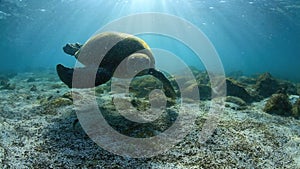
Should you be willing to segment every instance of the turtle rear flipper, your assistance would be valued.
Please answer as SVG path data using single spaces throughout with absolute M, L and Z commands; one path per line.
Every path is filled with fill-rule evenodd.
M 97 70 L 87 67 L 72 69 L 62 66 L 64 65 L 58 64 L 56 68 L 59 77 L 61 81 L 65 83 L 69 88 L 91 88 L 105 83 L 110 80 L 112 76 L 110 72 L 105 69 L 101 68 L 98 68 Z M 77 77 L 73 79 L 73 74 L 76 69 Z M 96 77 L 93 80 L 92 77 Z M 75 80 L 75 83 L 73 83 L 73 80 Z
M 58 64 L 56 67 L 57 73 L 61 81 L 66 84 L 69 88 L 72 88 L 72 83 L 73 73 L 74 69 L 72 69 L 62 66 L 64 65 Z

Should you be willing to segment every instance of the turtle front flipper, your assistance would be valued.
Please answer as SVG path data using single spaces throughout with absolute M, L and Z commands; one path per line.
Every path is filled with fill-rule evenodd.
M 91 88 L 105 83 L 110 80 L 112 76 L 110 72 L 105 69 L 99 67 L 95 73 L 94 69 L 87 67 L 73 69 L 62 66 L 64 65 L 58 64 L 56 68 L 58 75 L 61 81 L 65 83 L 69 88 Z M 79 77 L 73 78 L 73 77 L 74 71 L 78 71 L 76 72 L 78 76 Z M 73 83 L 73 80 L 76 80 L 76 83 Z M 95 79 L 90 79 L 92 78 L 90 77 L 95 77 Z M 94 83 L 90 81 L 94 80 L 95 83 Z M 96 76 L 95 75 L 96 72 Z
M 165 94 L 168 98 L 169 97 L 173 99 L 176 99 L 177 96 L 175 91 L 170 82 L 165 76 L 163 73 L 158 70 L 154 69 L 155 68 L 150 68 L 149 70 L 148 68 L 147 74 L 151 75 L 158 79 L 159 80 L 163 83 L 163 89 L 165 90 Z M 143 74 L 144 74 L 145 71 L 140 72 Z M 139 74 L 138 75 L 139 77 Z
M 72 43 L 74 44 L 69 43 L 67 44 L 63 47 L 63 51 L 67 54 L 72 55 L 70 56 L 75 56 L 76 52 L 84 45 L 82 45 L 78 43 Z

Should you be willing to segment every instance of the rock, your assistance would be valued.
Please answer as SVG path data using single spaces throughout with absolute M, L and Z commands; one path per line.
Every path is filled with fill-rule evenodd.
M 27 79 L 27 82 L 35 82 L 35 78 L 31 77 Z
M 264 98 L 266 98 L 277 92 L 280 88 L 280 86 L 277 80 L 273 78 L 271 74 L 269 73 L 265 73 L 261 75 L 260 75 L 257 80 L 255 87 L 255 88 L 259 95 L 263 97 Z
M 207 100 L 211 98 L 211 90 L 210 86 L 206 85 L 199 85 L 196 83 L 192 83 L 190 84 L 186 84 L 183 86 L 187 86 L 183 89 L 182 94 L 183 94 L 189 98 L 187 99 L 198 100 Z M 195 92 L 197 92 L 200 94 L 195 94 Z
M 65 86 L 61 83 L 57 84 L 52 84 L 51 87 L 52 89 L 56 89 L 64 87 Z
M 30 91 L 37 91 L 37 89 L 36 85 L 33 85 L 30 89 Z
M 6 73 L 6 77 L 8 77 L 10 79 L 18 75 L 16 74 L 18 73 L 12 72 L 8 73 Z
M 285 94 L 280 93 L 278 94 L 273 94 L 268 100 L 263 110 L 264 111 L 270 114 L 274 114 L 284 116 L 292 116 L 292 106 L 290 102 L 289 101 L 289 97 Z
M 236 81 L 230 78 L 228 78 L 226 79 L 227 91 L 227 95 L 229 96 L 233 96 L 238 97 L 248 103 L 252 102 L 253 100 L 254 102 L 254 99 L 246 90 L 243 86 Z
M 204 72 L 200 72 L 197 76 L 195 76 L 198 83 L 200 84 L 204 84 L 208 85 L 210 81 L 209 77 L 207 72 L 203 71 Z
M 280 81 L 279 86 L 279 90 L 284 90 L 284 92 L 290 95 L 297 95 L 298 93 L 297 94 L 297 89 L 296 85 L 290 82 L 286 81 Z
M 231 96 L 227 96 L 225 100 L 226 102 L 230 102 L 236 104 L 240 106 L 247 106 L 247 103 L 243 100 L 237 97 Z
M 238 78 L 238 81 L 244 84 L 251 85 L 252 85 L 256 84 L 256 80 L 257 82 L 256 78 L 250 77 L 242 76 Z
M 289 100 L 292 105 L 295 104 L 300 97 L 299 95 L 290 95 L 289 98 Z
M 111 81 L 108 82 L 99 86 L 95 87 L 95 92 L 98 94 L 103 94 L 108 93 L 111 89 Z
M 300 117 L 300 99 L 298 99 L 296 103 L 293 105 L 292 112 L 292 116 L 299 119 Z
M 117 131 L 123 134 L 131 137 L 140 138 L 145 138 L 154 136 L 164 131 L 170 127 L 176 119 L 178 114 L 171 109 L 167 109 L 161 113 L 158 118 L 156 113 L 152 114 L 149 110 L 150 106 L 149 102 L 143 99 L 135 99 L 131 101 L 131 103 L 138 113 L 144 112 L 141 118 L 150 119 L 156 119 L 147 123 L 138 123 L 127 119 L 126 116 L 128 117 L 132 116 L 134 111 L 128 106 L 122 108 L 122 104 L 116 112 L 114 103 L 110 103 L 106 102 L 100 108 L 102 114 L 105 118 L 106 122 L 111 126 Z M 118 110 L 122 110 L 122 114 L 119 113 Z M 128 101 L 131 99 L 127 97 Z
M 240 71 L 233 71 L 227 74 L 227 77 L 234 78 L 234 79 L 238 79 L 243 76 L 243 72 L 239 70 Z
M 40 113 L 51 115 L 53 115 L 57 114 L 57 109 L 61 107 L 72 105 L 73 103 L 70 99 L 59 97 L 60 98 L 53 99 L 49 101 L 43 101 L 41 106 L 39 107 L 43 109 L 44 110 Z
M 189 65 L 188 70 L 191 71 L 194 76 L 196 76 L 202 72 L 197 68 L 194 66 L 190 66 Z
M 67 98 L 58 97 L 60 98 L 57 98 L 51 101 L 50 103 L 51 107 L 57 108 L 59 107 L 71 105 L 74 103 L 69 99 Z
M 211 99 L 211 87 L 207 85 L 200 85 L 202 84 L 198 85 L 199 92 L 200 98 L 200 100 L 206 100 Z
M 296 87 L 297 89 L 297 94 L 300 95 L 300 83 L 297 83 Z
M 225 107 L 229 107 L 234 110 L 245 110 L 247 107 L 247 103 L 243 100 L 237 97 L 231 96 L 227 96 L 225 100 L 226 101 L 225 106 Z
M 198 90 L 198 85 L 199 84 L 195 83 L 193 84 L 192 84 L 185 88 L 182 92 L 183 96 L 186 96 L 190 99 L 197 100 L 200 98 L 196 96 L 198 95 L 193 94 L 197 92 L 199 93 Z
M 9 79 L 8 78 L 4 76 L 0 76 L 0 86 L 5 86 L 9 83 Z
M 162 84 L 159 80 L 152 76 L 148 75 L 146 76 L 134 78 L 131 82 L 130 89 L 129 87 L 129 92 L 134 94 L 135 97 L 142 98 L 148 97 L 149 94 L 152 90 L 157 89 L 161 89 L 162 91 Z
M 160 90 L 154 90 L 150 92 L 149 97 L 149 101 L 151 105 L 152 108 L 161 109 L 161 108 L 165 108 L 167 104 L 167 98 L 164 93 Z
M 17 85 L 8 83 L 6 84 L 0 88 L 0 90 L 15 90 L 16 88 L 16 86 Z
M 142 99 L 135 98 L 131 100 L 131 103 L 133 107 L 134 107 L 139 111 L 144 111 L 150 108 L 150 103 L 147 101 L 143 99 Z
M 67 92 L 63 94 L 62 97 L 65 98 L 70 99 L 68 100 L 73 100 L 72 96 L 72 92 Z

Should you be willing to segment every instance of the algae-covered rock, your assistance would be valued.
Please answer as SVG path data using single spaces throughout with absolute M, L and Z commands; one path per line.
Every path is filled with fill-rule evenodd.
M 109 92 L 111 89 L 111 81 L 108 82 L 102 85 L 95 87 L 95 92 L 98 94 L 103 94 Z
M 64 106 L 72 105 L 73 102 L 71 102 L 73 101 L 67 98 L 64 98 L 60 97 L 58 98 L 57 98 L 51 101 L 50 103 L 51 107 L 56 108 Z
M 73 100 L 72 96 L 72 92 L 67 92 L 63 94 L 62 97 L 70 100 Z
M 202 84 L 198 85 L 199 92 L 200 98 L 200 100 L 206 100 L 211 99 L 211 87 L 207 85 L 200 85 Z
M 32 85 L 32 88 L 31 86 L 30 91 L 37 91 L 37 89 L 36 85 Z
M 233 96 L 241 98 L 243 100 L 248 103 L 253 101 L 253 98 L 246 90 L 241 84 L 234 80 L 230 78 L 228 78 L 226 79 L 227 91 L 227 95 L 229 96 Z
M 240 106 L 247 106 L 247 103 L 243 100 L 237 97 L 231 96 L 227 96 L 225 100 L 226 102 L 230 102 L 236 104 Z
M 292 112 L 292 116 L 296 118 L 300 118 L 300 99 L 298 99 L 296 103 L 293 105 Z
M 182 92 L 182 95 L 183 93 L 185 97 L 186 95 L 189 99 L 198 100 L 206 100 L 211 98 L 211 90 L 210 86 L 206 85 L 199 85 L 196 83 L 192 83 L 188 85 L 185 86 L 188 86 L 184 88 Z M 198 92 L 198 94 L 194 94 L 197 92 Z
M 144 111 L 150 108 L 150 103 L 147 101 L 148 100 L 135 98 L 131 100 L 131 102 L 132 106 L 136 108 L 138 111 Z
M 56 114 L 57 112 L 56 110 L 59 108 L 66 106 L 72 105 L 73 103 L 71 98 L 69 98 L 66 96 L 64 96 L 69 94 L 65 94 L 65 95 L 58 97 L 56 97 L 50 96 L 46 98 L 41 96 L 38 97 L 40 105 L 39 108 L 40 108 L 44 111 L 41 112 L 44 114 Z
M 1 90 L 15 90 L 16 89 L 16 85 L 14 84 L 6 83 L 8 84 L 3 85 L 0 89 Z
M 226 102 L 225 107 L 229 107 L 235 110 L 245 110 L 247 107 L 247 103 L 243 100 L 240 98 L 232 96 L 227 96 L 225 100 Z
M 162 91 L 162 86 L 163 86 L 161 82 L 157 79 L 155 77 L 151 76 L 148 75 L 148 76 L 139 77 L 135 78 L 131 81 L 131 84 L 129 90 L 130 93 L 134 93 L 132 94 L 136 97 L 143 98 L 147 97 L 152 90 L 157 89 L 161 89 Z
M 297 94 L 297 89 L 296 85 L 291 82 L 287 81 L 280 81 L 279 86 L 279 90 L 284 90 L 284 92 L 290 95 L 297 95 L 298 93 Z
M 289 95 L 289 100 L 292 105 L 293 105 L 297 102 L 300 97 L 299 95 Z
M 251 85 L 252 85 L 256 84 L 256 80 L 257 82 L 256 78 L 246 76 L 242 76 L 238 78 L 238 81 L 244 84 Z
M 123 99 L 129 101 L 131 100 L 131 104 L 133 105 L 133 109 L 128 106 L 119 105 L 122 107 L 116 106 L 115 102 L 105 102 L 99 108 L 107 123 L 117 131 L 123 134 L 131 137 L 140 138 L 145 138 L 154 136 L 159 134 L 169 128 L 173 123 L 176 119 L 178 114 L 170 109 L 164 110 L 158 114 L 149 110 L 150 108 L 150 104 L 147 100 L 143 99 L 134 99 L 132 100 L 129 98 L 120 98 L 121 105 Z M 140 114 L 137 116 L 143 119 L 151 120 L 146 123 L 139 123 L 132 120 L 126 119 L 136 115 L 132 113 L 142 113 L 142 117 Z M 138 111 L 133 111 L 134 108 Z M 155 102 L 155 100 L 151 100 Z M 122 113 L 119 112 L 122 111 Z
M 8 72 L 4 74 L 6 75 L 5 76 L 10 79 L 13 78 L 19 74 L 15 72 Z
M 280 86 L 277 80 L 273 78 L 271 74 L 269 73 L 264 73 L 258 77 L 257 82 L 255 88 L 259 95 L 263 97 L 264 98 L 266 98 L 277 92 L 280 88 Z
M 0 86 L 5 86 L 9 83 L 9 79 L 8 78 L 4 76 L 0 76 Z
M 227 76 L 228 77 L 236 79 L 238 79 L 243 76 L 243 72 L 240 70 L 236 71 L 233 71 L 228 73 Z
M 208 85 L 210 81 L 208 74 L 206 71 L 203 71 L 199 73 L 199 74 L 195 76 L 198 83 L 201 84 L 207 84 Z
M 300 95 L 300 83 L 297 83 L 296 86 L 297 90 L 297 94 Z
M 35 82 L 35 78 L 31 77 L 27 79 L 27 82 L 31 83 L 29 82 Z
M 193 84 L 192 84 L 184 89 L 182 92 L 182 93 L 184 96 L 188 96 L 190 98 L 188 99 L 198 100 L 199 98 L 194 93 L 198 92 L 199 94 L 198 89 L 198 85 L 199 84 L 195 83 Z
M 191 71 L 194 76 L 196 76 L 202 72 L 196 67 L 194 66 L 190 66 L 189 65 L 188 70 Z
M 284 116 L 292 116 L 292 106 L 290 102 L 289 103 L 289 98 L 286 94 L 280 93 L 276 94 L 273 94 L 268 100 L 263 110 L 264 111 L 270 114 L 274 114 Z
M 78 92 L 74 91 L 70 92 L 72 91 L 68 92 L 67 92 L 62 95 L 61 98 L 67 99 L 71 101 L 73 101 L 73 99 L 79 100 L 83 99 L 83 96 Z
M 56 82 L 55 84 L 53 84 L 50 86 L 52 90 L 53 89 L 58 89 L 64 87 L 66 87 L 61 83 L 57 84 Z
M 167 96 L 167 91 L 163 89 L 163 85 L 161 81 L 154 77 L 149 75 L 146 76 L 134 78 L 131 82 L 129 89 L 129 93 L 131 93 L 134 99 L 133 99 L 132 103 L 135 107 L 139 107 L 140 110 L 145 109 L 150 106 L 149 101 L 149 96 L 152 94 L 150 93 L 156 90 L 156 89 L 160 90 L 164 92 L 165 96 Z M 176 101 L 173 99 L 167 97 L 167 107 L 171 106 L 176 104 Z M 138 101 L 138 99 L 147 100 L 145 103 L 142 100 Z M 142 105 L 137 105 L 140 104 Z

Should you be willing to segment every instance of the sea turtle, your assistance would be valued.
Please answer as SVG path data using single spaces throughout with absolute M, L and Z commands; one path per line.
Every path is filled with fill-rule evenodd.
M 103 32 L 92 37 L 83 45 L 78 43 L 68 44 L 63 47 L 64 52 L 74 57 L 86 67 L 75 68 L 84 73 L 86 73 L 89 77 L 90 68 L 97 67 L 95 82 L 95 85 L 89 85 L 84 83 L 75 85 L 72 81 L 74 69 L 68 68 L 60 64 L 56 67 L 59 78 L 70 88 L 91 88 L 105 83 L 110 80 L 113 76 L 119 78 L 126 78 L 136 76 L 151 75 L 158 79 L 162 82 L 167 97 L 175 98 L 176 96 L 175 92 L 169 80 L 164 75 L 164 74 L 155 68 L 155 61 L 151 50 L 145 41 L 135 36 L 118 32 Z M 143 71 L 136 71 L 141 70 Z

